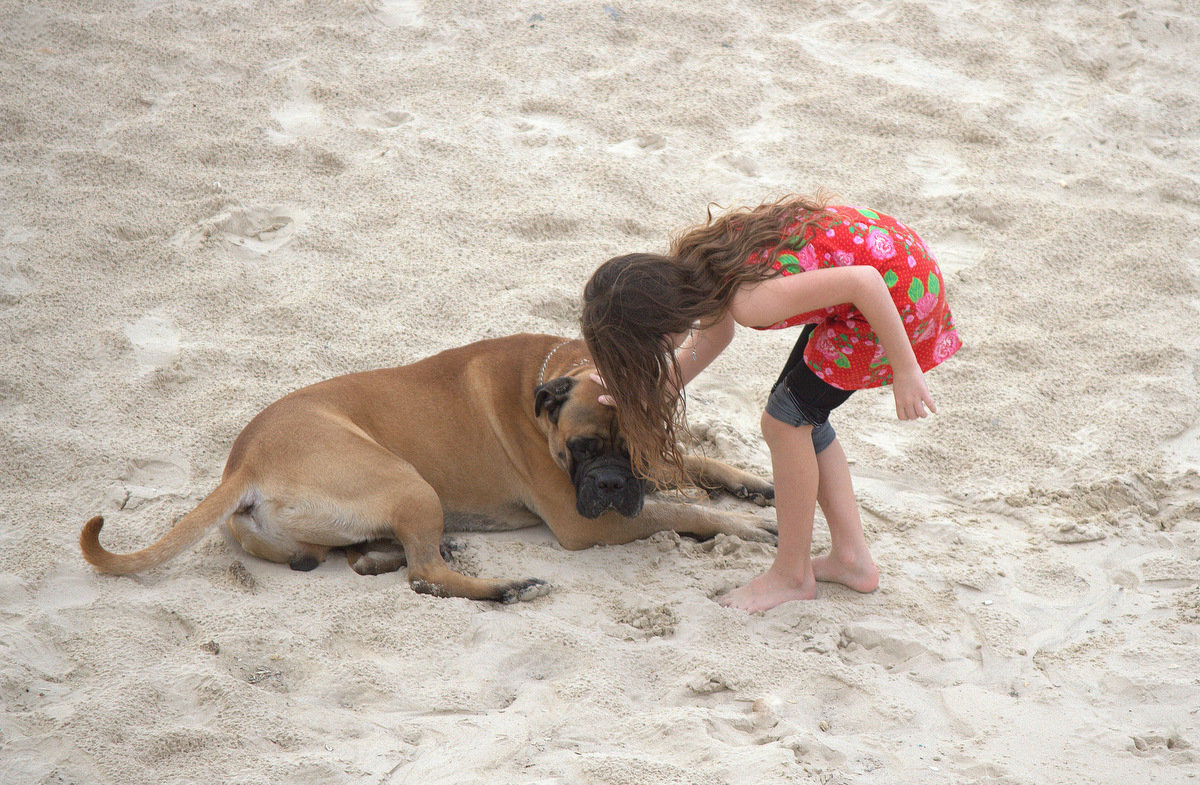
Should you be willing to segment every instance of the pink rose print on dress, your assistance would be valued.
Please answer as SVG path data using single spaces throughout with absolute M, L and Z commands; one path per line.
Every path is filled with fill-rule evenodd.
M 936 321 L 930 320 L 918 325 L 911 333 L 910 341 L 914 346 L 927 340 L 935 335 L 936 331 Z
M 872 231 L 867 235 L 866 244 L 868 249 L 873 257 L 878 260 L 885 260 L 893 258 L 896 254 L 895 246 L 891 237 L 888 233 L 880 231 Z
M 838 347 L 833 341 L 835 333 L 833 330 L 824 330 L 817 338 L 817 352 L 819 352 L 831 360 L 840 354 Z
M 925 242 L 894 219 L 859 208 L 857 215 L 849 208 L 833 208 L 833 217 L 801 234 L 798 222 L 789 215 L 781 238 L 757 250 L 750 263 L 774 257 L 773 268 L 786 276 L 817 269 L 868 264 L 879 270 L 922 369 L 930 368 L 955 354 L 962 344 L 946 307 L 941 276 Z M 846 390 L 879 386 L 893 381 L 893 369 L 876 335 L 851 305 L 846 304 L 793 315 L 771 326 L 777 328 L 813 323 L 817 326 L 805 356 L 808 367 L 829 383 Z
M 815 249 L 810 243 L 796 253 L 799 265 L 804 271 L 811 271 L 818 268 L 818 261 Z
M 952 330 L 940 336 L 934 350 L 933 356 L 935 363 L 939 363 L 950 357 L 958 347 L 959 341 L 956 330 Z
M 819 352 L 824 356 L 831 359 L 836 357 L 840 352 L 832 340 L 834 333 L 828 330 L 821 333 L 817 340 L 816 347 Z
M 917 317 L 922 320 L 926 319 L 932 312 L 937 304 L 938 300 L 937 294 L 928 291 L 915 303 Z

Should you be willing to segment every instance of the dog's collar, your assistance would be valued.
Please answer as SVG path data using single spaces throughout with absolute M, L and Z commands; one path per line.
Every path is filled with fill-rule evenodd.
M 561 348 L 567 344 L 572 342 L 572 339 L 567 339 L 554 346 L 546 356 L 541 366 L 538 379 L 538 387 L 544 383 L 544 375 L 549 362 L 552 356 Z M 589 358 L 585 357 L 570 365 L 567 370 L 583 365 L 589 362 Z

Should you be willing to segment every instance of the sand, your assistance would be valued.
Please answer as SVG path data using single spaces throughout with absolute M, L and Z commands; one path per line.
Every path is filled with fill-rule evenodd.
M 755 3 L 434 2 L 396 0 L 8 3 L 0 3 L 0 772 L 3 783 L 1064 783 L 1193 783 L 1200 772 L 1200 11 L 1192 1 Z M 871 596 L 824 584 L 818 599 L 748 616 L 711 601 L 768 566 L 773 548 L 728 538 L 704 544 L 663 535 L 627 546 L 565 552 L 544 528 L 464 536 L 458 567 L 476 575 L 547 579 L 551 595 L 511 607 L 417 596 L 400 573 L 363 579 L 336 558 L 305 574 L 249 557 L 217 531 L 174 561 L 136 577 L 101 577 L 81 560 L 76 540 L 83 521 L 102 512 L 107 546 L 128 551 L 153 541 L 215 485 L 232 438 L 259 409 L 291 389 L 337 374 L 404 363 L 473 340 L 525 331 L 576 336 L 579 292 L 592 268 L 615 253 L 664 250 L 670 233 L 702 218 L 709 202 L 731 207 L 819 189 L 903 218 L 938 255 L 966 348 L 927 377 L 940 413 L 916 424 L 896 421 L 888 391 L 859 393 L 836 415 L 883 583 Z M 794 334 L 744 332 L 692 389 L 691 417 L 700 448 L 743 469 L 770 471 L 757 417 Z

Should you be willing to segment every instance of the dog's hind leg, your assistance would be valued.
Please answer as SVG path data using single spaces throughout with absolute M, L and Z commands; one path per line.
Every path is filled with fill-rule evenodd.
M 345 551 L 348 563 L 353 570 L 361 575 L 378 575 L 396 571 L 406 566 L 407 562 L 403 548 L 399 543 L 389 540 L 377 540 L 346 547 Z
M 442 552 L 444 517 L 442 505 L 437 493 L 412 466 L 393 457 L 391 471 L 394 475 L 386 483 L 370 484 L 376 488 L 372 516 L 385 516 L 391 525 L 392 535 L 402 544 L 407 562 L 409 583 L 415 592 L 438 596 L 509 602 L 528 600 L 548 592 L 549 586 L 539 579 L 498 580 L 470 577 L 454 571 L 446 562 Z
M 247 508 L 237 512 L 228 519 L 227 525 L 232 535 L 247 553 L 269 561 L 288 564 L 295 571 L 309 571 L 315 569 L 331 549 L 327 546 L 299 542 L 278 527 L 265 526 L 254 516 L 261 515 L 263 511 Z
M 264 530 L 285 532 L 292 540 L 302 543 L 317 541 L 326 547 L 359 548 L 360 555 L 375 547 L 376 540 L 394 540 L 402 546 L 411 588 L 420 594 L 506 602 L 531 599 L 547 592 L 549 587 L 541 580 L 491 580 L 467 576 L 452 570 L 441 553 L 445 514 L 437 491 L 408 463 L 359 432 L 339 428 L 320 434 L 328 450 L 336 450 L 341 459 L 335 464 L 323 462 L 302 465 L 292 472 L 288 487 L 273 487 L 269 498 L 287 499 L 286 507 L 276 505 L 272 514 L 278 525 L 263 525 Z M 372 565 L 356 555 L 350 565 L 358 571 L 379 570 L 381 564 Z M 382 567 L 400 568 L 399 554 L 393 553 Z
M 391 540 L 375 540 L 344 548 L 347 560 L 352 569 L 361 575 L 378 575 L 396 571 L 408 565 L 403 548 L 399 543 Z M 440 551 L 444 560 L 449 562 L 463 546 L 460 541 L 443 539 L 440 546 Z

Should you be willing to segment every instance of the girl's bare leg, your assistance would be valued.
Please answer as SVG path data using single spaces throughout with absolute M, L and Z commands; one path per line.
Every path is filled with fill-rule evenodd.
M 816 579 L 811 558 L 812 529 L 818 493 L 818 458 L 813 449 L 810 426 L 793 427 L 765 413 L 762 418 L 763 434 L 771 453 L 775 490 L 775 503 L 779 535 L 777 554 L 774 562 L 767 572 L 719 599 L 720 605 L 739 608 L 750 612 L 763 611 L 789 601 L 815 598 L 816 592 Z
M 847 460 L 839 441 L 835 439 L 826 449 L 816 455 L 819 477 L 817 500 L 829 526 L 832 544 L 829 554 L 812 559 L 812 569 L 817 581 L 836 582 L 860 592 L 873 592 L 879 584 L 879 575 L 866 543 Z

